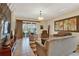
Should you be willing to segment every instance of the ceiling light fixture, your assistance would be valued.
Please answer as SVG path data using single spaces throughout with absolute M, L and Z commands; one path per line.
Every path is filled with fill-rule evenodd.
M 42 17 L 42 11 L 40 11 L 40 17 L 39 15 L 38 20 L 44 20 L 44 17 Z

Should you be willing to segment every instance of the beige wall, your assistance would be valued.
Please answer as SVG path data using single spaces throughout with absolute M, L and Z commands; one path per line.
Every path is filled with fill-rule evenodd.
M 42 21 L 38 24 L 39 28 L 37 28 L 39 31 L 38 35 L 39 34 L 41 34 L 42 30 L 48 30 L 49 21 L 48 20 L 44 20 Z M 44 26 L 43 27 L 43 29 L 40 29 L 40 25 Z

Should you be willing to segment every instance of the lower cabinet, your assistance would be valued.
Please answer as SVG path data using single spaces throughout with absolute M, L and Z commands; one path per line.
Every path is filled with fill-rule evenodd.
M 11 56 L 11 49 L 9 48 L 1 48 L 0 51 L 0 56 Z

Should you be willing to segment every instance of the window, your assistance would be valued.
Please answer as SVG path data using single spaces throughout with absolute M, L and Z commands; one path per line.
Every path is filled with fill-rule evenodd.
M 34 23 L 24 23 L 23 26 L 23 33 L 26 34 L 27 37 L 29 33 L 33 33 L 36 34 L 36 24 Z

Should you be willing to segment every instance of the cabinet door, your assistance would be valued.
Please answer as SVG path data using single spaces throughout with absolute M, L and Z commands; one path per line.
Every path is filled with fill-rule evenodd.
M 5 49 L 0 49 L 0 56 L 11 56 L 11 49 L 9 48 L 3 48 Z

